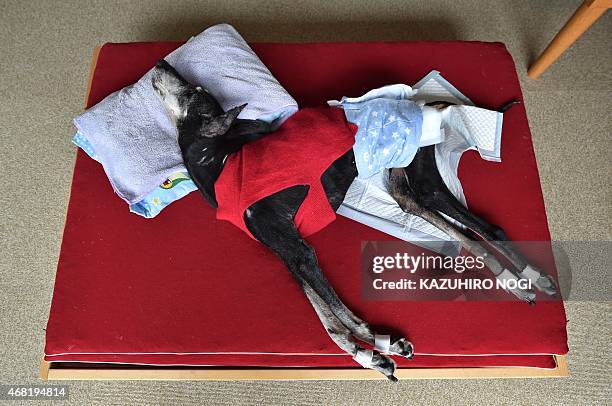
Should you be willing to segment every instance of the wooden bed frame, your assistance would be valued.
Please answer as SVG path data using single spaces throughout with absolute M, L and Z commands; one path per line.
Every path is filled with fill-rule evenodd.
M 43 356 L 40 366 L 40 379 L 45 380 L 200 380 L 223 381 L 254 380 L 368 380 L 387 379 L 381 374 L 372 370 L 360 368 L 308 368 L 256 367 L 248 368 L 226 367 L 198 367 L 148 366 L 144 365 L 59 362 L 46 361 Z M 553 369 L 530 367 L 468 367 L 452 368 L 398 368 L 394 375 L 399 379 L 477 379 L 500 378 L 557 378 L 570 376 L 566 356 L 553 355 L 556 365 Z M 91 89 L 94 72 L 101 46 L 94 48 L 92 63 L 90 67 L 85 106 Z
M 223 381 L 256 380 L 368 380 L 387 379 L 381 374 L 372 370 L 360 368 L 245 368 L 219 367 L 175 367 L 79 363 L 48 362 L 43 359 L 40 368 L 40 379 L 45 380 L 200 380 Z M 550 369 L 527 367 L 485 367 L 463 368 L 400 368 L 395 371 L 395 376 L 399 379 L 467 379 L 512 378 L 557 378 L 569 376 L 566 356 L 554 356 L 557 367 Z

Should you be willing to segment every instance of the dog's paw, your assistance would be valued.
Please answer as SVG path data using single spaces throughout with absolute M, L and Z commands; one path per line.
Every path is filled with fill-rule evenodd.
M 363 349 L 359 349 L 353 358 L 354 360 L 365 368 L 368 368 L 379 372 L 386 376 L 390 380 L 395 382 L 397 379 L 394 375 L 396 365 L 394 361 L 390 358 L 374 350 Z
M 523 301 L 531 305 L 535 305 L 536 294 L 534 290 L 530 288 L 529 279 L 520 277 L 507 269 L 504 269 L 500 274 L 496 276 L 499 282 L 503 283 L 502 287 L 508 292 Z
M 520 276 L 530 280 L 533 286 L 534 286 L 540 291 L 550 296 L 555 296 L 558 291 L 558 287 L 553 278 L 549 275 L 534 267 L 528 264 L 520 274 Z
M 374 352 L 371 363 L 371 369 L 375 370 L 382 373 L 384 375 L 392 382 L 397 382 L 398 379 L 394 376 L 394 374 L 396 367 L 396 363 L 391 358 L 379 353 Z
M 406 339 L 402 337 L 403 338 L 399 338 L 390 344 L 388 353 L 392 355 L 398 355 L 408 359 L 412 359 L 414 355 L 414 348 L 411 342 Z
M 550 296 L 555 296 L 558 292 L 558 288 L 553 278 L 546 274 L 542 274 L 541 276 L 535 284 L 536 288 Z

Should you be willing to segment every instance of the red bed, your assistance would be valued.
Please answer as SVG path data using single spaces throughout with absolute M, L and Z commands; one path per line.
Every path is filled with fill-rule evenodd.
M 156 219 L 145 219 L 130 213 L 125 203 L 114 194 L 101 166 L 78 150 L 66 222 L 46 336 L 45 360 L 55 362 L 128 363 L 154 365 L 198 365 L 236 367 L 360 367 L 332 343 L 298 286 L 275 256 L 229 223 L 215 220 L 214 210 L 195 192 L 169 206 Z M 412 361 L 398 360 L 400 368 L 414 368 L 512 366 L 555 368 L 554 356 L 567 354 L 566 320 L 562 301 L 543 301 L 533 307 L 513 301 L 477 302 L 367 301 L 360 296 L 360 242 L 394 238 L 340 216 L 331 226 L 309 238 L 329 280 L 349 307 L 373 325 L 389 326 L 406 335 L 415 345 L 416 355 Z M 253 49 L 301 106 L 319 105 L 345 95 L 360 95 L 370 89 L 392 83 L 413 84 L 434 68 L 479 106 L 495 108 L 512 99 L 523 100 L 514 64 L 504 44 L 473 42 L 374 42 L 370 43 L 252 44 Z M 511 239 L 526 241 L 548 241 L 550 237 L 525 108 L 521 104 L 505 113 L 501 165 L 484 161 L 474 152 L 464 153 L 459 170 L 468 203 L 474 211 L 504 228 Z M 100 49 L 87 105 L 93 105 L 115 90 L 136 81 L 161 58 L 181 44 L 174 42 L 107 44 Z M 551 251 L 530 260 L 546 270 L 555 272 Z

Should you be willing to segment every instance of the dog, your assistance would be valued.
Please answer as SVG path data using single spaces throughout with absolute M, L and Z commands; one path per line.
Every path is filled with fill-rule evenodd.
M 382 373 L 391 381 L 396 381 L 394 374 L 397 365 L 389 356 L 414 357 L 414 346 L 404 337 L 392 337 L 384 354 L 376 350 L 370 351 L 361 346 L 356 339 L 374 347 L 377 335 L 370 326 L 351 311 L 338 296 L 319 267 L 314 250 L 303 239 L 294 222 L 294 217 L 308 193 L 308 186 L 296 185 L 272 194 L 257 201 L 245 210 L 244 221 L 251 235 L 277 254 L 302 288 L 329 336 L 342 350 L 356 359 L 369 358 L 362 365 Z M 228 156 L 238 151 L 247 143 L 256 142 L 272 130 L 270 124 L 257 120 L 245 120 L 237 118 L 245 105 L 224 111 L 214 97 L 203 88 L 190 84 L 170 65 L 163 59 L 155 66 L 152 78 L 152 85 L 176 126 L 179 146 L 189 174 L 207 201 L 217 209 L 215 183 L 221 174 Z M 435 163 L 435 147 L 421 147 L 408 167 L 388 169 L 388 191 L 404 211 L 419 216 L 446 233 L 470 253 L 484 258 L 485 264 L 497 276 L 506 269 L 493 253 L 492 248 L 519 272 L 512 272 L 518 279 L 530 279 L 536 288 L 550 295 L 556 295 L 557 287 L 552 278 L 529 264 L 521 254 L 514 248 L 501 228 L 491 224 L 472 213 L 456 199 L 443 182 Z M 320 179 L 329 205 L 335 212 L 342 202 L 349 187 L 357 175 L 354 153 L 351 148 L 332 163 L 325 171 Z M 535 293 L 532 289 L 517 289 L 511 292 L 528 303 L 534 303 Z M 476 236 L 491 245 L 487 248 L 475 241 Z M 449 103 L 429 103 L 439 109 L 445 108 Z M 446 218 L 451 218 L 466 228 L 458 227 Z

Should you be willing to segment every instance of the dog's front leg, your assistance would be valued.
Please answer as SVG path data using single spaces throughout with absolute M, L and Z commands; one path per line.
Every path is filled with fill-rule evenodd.
M 356 344 L 352 337 L 360 339 L 369 344 L 375 345 L 375 336 L 366 323 L 355 316 L 341 301 L 320 270 L 314 251 L 301 237 L 293 221 L 294 217 L 308 190 L 302 186 L 296 186 L 282 191 L 257 202 L 246 211 L 245 220 L 247 227 L 256 238 L 275 252 L 283 261 L 295 279 L 301 286 L 331 338 L 336 344 L 364 366 L 379 371 L 393 381 L 394 362 L 386 356 L 376 351 L 366 350 Z M 387 343 L 386 353 L 402 355 L 408 358 L 412 357 L 412 345 L 403 337 Z
M 334 314 L 326 303 L 316 293 L 309 285 L 304 283 L 302 287 L 306 295 L 330 338 L 344 351 L 349 354 L 359 363 L 363 366 L 377 371 L 383 373 L 390 381 L 397 381 L 394 375 L 396 364 L 392 359 L 374 350 L 368 350 L 361 347 L 354 341 L 352 333 Z

